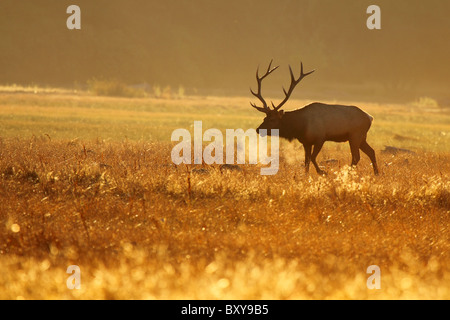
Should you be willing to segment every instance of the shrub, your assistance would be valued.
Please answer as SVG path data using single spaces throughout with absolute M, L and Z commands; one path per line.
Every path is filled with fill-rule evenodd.
M 145 90 L 133 88 L 115 79 L 111 79 L 107 80 L 94 78 L 87 81 L 89 91 L 96 95 L 103 96 L 129 97 L 145 97 Z
M 420 97 L 419 99 L 412 103 L 413 106 L 419 108 L 432 109 L 439 108 L 438 102 L 434 99 L 429 97 Z

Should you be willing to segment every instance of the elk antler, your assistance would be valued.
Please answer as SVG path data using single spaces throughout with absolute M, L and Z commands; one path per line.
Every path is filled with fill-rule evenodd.
M 293 74 L 293 72 L 291 66 L 289 66 L 290 73 L 291 77 L 291 83 L 288 91 L 286 93 L 286 91 L 283 86 L 283 90 L 285 94 L 285 98 L 284 99 L 279 105 L 275 107 L 275 106 L 272 102 L 272 105 L 275 111 L 280 109 L 287 101 L 292 93 L 297 84 L 305 77 L 314 72 L 315 70 L 309 71 L 311 72 L 305 73 L 303 71 L 303 65 L 301 62 L 301 72 L 300 77 L 296 80 Z
M 261 86 L 262 80 L 279 67 L 279 66 L 275 67 L 271 69 L 271 64 L 272 66 L 273 59 L 272 59 L 265 74 L 261 77 L 259 77 L 259 67 L 257 68 L 256 75 L 257 82 L 258 86 L 258 90 L 256 94 L 250 87 L 250 92 L 262 102 L 263 106 L 262 108 L 251 102 L 251 106 L 261 112 L 267 113 L 271 110 L 270 109 L 261 94 Z

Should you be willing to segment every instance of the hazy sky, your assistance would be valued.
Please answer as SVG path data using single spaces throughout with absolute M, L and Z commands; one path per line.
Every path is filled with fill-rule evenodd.
M 382 94 L 383 90 L 393 93 L 403 91 L 419 95 L 435 94 L 445 97 L 450 79 L 450 0 L 404 0 L 388 1 L 342 0 L 229 0 L 225 1 L 199 0 L 154 1 L 150 0 L 77 0 L 73 1 L 53 0 L 1 0 L 0 5 L 0 83 L 34 83 L 58 85 L 69 85 L 85 82 L 92 77 L 115 78 L 128 83 L 146 83 L 204 89 L 215 89 L 238 93 L 247 92 L 249 86 L 254 85 L 254 73 L 258 65 L 264 66 L 273 58 L 281 67 L 267 82 L 267 90 L 281 91 L 281 85 L 288 85 L 289 77 L 287 65 L 292 64 L 297 71 L 301 59 L 306 69 L 317 69 L 316 73 L 301 85 L 303 92 L 338 91 L 359 85 L 371 95 Z M 65 23 L 70 15 L 65 12 L 70 4 L 77 4 L 81 10 L 81 30 L 69 30 Z M 369 30 L 365 24 L 369 16 L 366 11 L 370 4 L 377 4 L 381 10 L 381 30 Z

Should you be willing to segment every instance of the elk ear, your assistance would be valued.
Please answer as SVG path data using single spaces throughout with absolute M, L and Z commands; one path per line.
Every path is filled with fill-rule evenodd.
M 284 110 L 280 110 L 279 113 L 280 119 L 284 114 Z

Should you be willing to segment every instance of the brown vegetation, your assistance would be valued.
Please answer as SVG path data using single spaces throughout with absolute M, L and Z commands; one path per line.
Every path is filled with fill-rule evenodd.
M 170 162 L 170 143 L 121 143 L 97 141 L 52 141 L 45 136 L 31 139 L 2 139 L 0 143 L 0 256 L 0 298 L 186 298 L 277 299 L 318 298 L 450 298 L 449 266 L 450 156 L 435 154 L 380 154 L 380 177 L 373 177 L 369 161 L 362 161 L 359 168 L 352 170 L 341 164 L 350 162 L 341 152 L 330 151 L 324 156 L 338 160 L 327 163 L 329 176 L 305 175 L 302 164 L 288 158 L 289 152 L 283 152 L 278 175 L 260 176 L 256 166 L 242 165 L 240 170 L 227 170 L 214 166 L 195 167 L 175 166 Z M 82 290 L 68 290 L 66 268 L 73 264 L 81 266 Z M 368 290 L 366 268 L 377 264 L 381 269 L 382 290 Z

